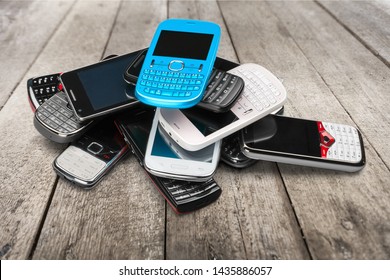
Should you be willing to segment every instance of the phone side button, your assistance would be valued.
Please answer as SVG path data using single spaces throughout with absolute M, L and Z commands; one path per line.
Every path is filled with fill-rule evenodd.
M 188 169 L 188 166 L 175 164 L 171 164 L 171 166 L 173 169 L 177 169 L 182 170 Z

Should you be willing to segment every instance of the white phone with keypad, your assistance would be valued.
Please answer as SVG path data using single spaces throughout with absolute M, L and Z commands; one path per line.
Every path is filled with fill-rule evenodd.
M 170 109 L 162 108 L 155 113 L 158 115 L 161 126 L 181 147 L 189 151 L 195 151 L 204 148 L 262 118 L 283 106 L 287 97 L 286 91 L 280 80 L 269 71 L 263 67 L 259 65 L 251 63 L 247 63 L 234 68 L 226 72 L 241 77 L 244 81 L 245 86 L 240 96 L 233 106 L 229 111 L 222 113 L 213 113 L 199 108 L 181 109 Z
M 270 115 L 258 121 L 243 129 L 241 135 L 241 150 L 248 158 L 321 168 L 352 172 L 358 171 L 364 167 L 365 163 L 365 156 L 363 143 L 361 134 L 355 127 L 348 125 L 286 117 L 273 115 Z

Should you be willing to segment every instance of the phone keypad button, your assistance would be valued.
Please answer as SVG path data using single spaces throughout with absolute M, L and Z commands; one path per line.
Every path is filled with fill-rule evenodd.
M 58 88 L 60 84 L 59 83 L 58 78 L 60 74 L 59 73 L 46 76 L 45 76 L 32 79 L 31 85 L 30 89 L 35 96 L 36 99 L 39 105 L 41 105 L 48 99 L 60 90 Z
M 54 96 L 47 101 L 38 108 L 37 112 L 37 116 L 41 121 L 52 129 L 60 133 L 68 133 L 76 130 L 80 128 L 81 126 L 72 111 L 67 106 L 68 102 L 66 100 L 65 94 L 62 92 L 60 92 Z
M 329 149 L 326 157 L 330 159 L 352 162 L 359 162 L 361 159 L 361 149 L 359 136 L 356 128 L 346 125 L 337 124 L 322 122 L 323 125 L 326 131 L 330 133 L 335 139 L 334 143 Z
M 147 94 L 158 95 L 169 97 L 189 97 L 195 92 L 199 91 L 202 83 L 201 79 L 205 76 L 198 74 L 180 73 L 155 70 L 149 70 L 147 69 L 141 77 L 142 77 L 140 84 L 146 87 L 142 90 Z M 161 89 L 167 90 L 162 92 Z

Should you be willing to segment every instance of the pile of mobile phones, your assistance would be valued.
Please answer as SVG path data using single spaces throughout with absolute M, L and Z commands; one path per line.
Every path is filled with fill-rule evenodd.
M 177 213 L 191 212 L 214 202 L 221 194 L 221 189 L 213 177 L 220 161 L 236 168 L 245 168 L 261 160 L 354 172 L 360 170 L 365 164 L 364 148 L 360 132 L 352 126 L 280 116 L 287 97 L 286 90 L 280 80 L 268 70 L 254 63 L 239 64 L 217 57 L 216 50 L 219 39 L 219 31 L 215 24 L 191 20 L 166 20 L 159 26 L 149 48 L 122 55 L 108 57 L 99 62 L 75 70 L 32 78 L 27 83 L 29 101 L 34 113 L 34 125 L 41 134 L 52 141 L 70 144 L 53 162 L 53 168 L 59 176 L 85 189 L 90 189 L 103 179 L 114 166 L 131 150 L 160 193 Z

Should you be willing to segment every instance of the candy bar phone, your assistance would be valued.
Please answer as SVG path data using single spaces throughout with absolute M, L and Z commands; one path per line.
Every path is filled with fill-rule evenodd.
M 134 86 L 127 84 L 123 79 L 123 74 L 129 64 L 137 55 L 138 51 L 115 57 L 88 66 L 64 73 L 60 76 L 60 80 L 63 85 L 63 89 L 67 96 L 77 119 L 80 121 L 90 120 L 94 118 L 121 110 L 127 108 L 135 106 L 140 102 L 130 97 L 129 91 L 134 91 Z
M 176 213 L 184 213 L 193 211 L 203 207 L 217 200 L 221 193 L 221 189 L 213 179 L 210 179 L 204 182 L 195 182 L 158 177 L 146 172 L 153 182 L 158 190 L 164 197 Z M 118 127 L 122 133 L 127 143 L 132 147 L 132 151 L 139 161 L 140 165 L 144 167 L 144 158 L 147 145 L 147 141 L 152 124 L 154 115 L 154 110 L 147 109 L 143 110 L 135 110 L 128 114 L 119 118 L 116 122 Z
M 282 107 L 285 102 L 287 97 L 285 88 L 279 80 L 273 74 L 263 67 L 255 64 L 243 64 L 228 71 L 228 72 L 244 78 L 245 86 L 242 93 L 231 109 L 227 112 L 218 114 L 200 109 L 196 107 L 184 110 L 163 108 L 157 112 L 161 125 L 170 136 L 183 148 L 190 151 L 195 151 L 203 148 L 227 136 L 256 121 Z
M 220 28 L 217 24 L 205 21 L 186 19 L 169 19 L 160 23 L 156 31 L 146 54 L 136 86 L 136 98 L 146 104 L 159 107 L 174 108 L 186 108 L 194 106 L 202 99 L 205 88 L 213 67 L 220 39 Z M 178 84 L 173 81 L 176 79 L 187 79 L 189 83 L 186 89 L 178 89 Z M 164 77 L 165 81 L 160 83 L 156 80 Z M 162 87 L 157 87 L 161 83 Z
M 352 126 L 325 122 L 270 115 L 247 127 L 242 130 L 242 152 L 248 157 L 254 159 L 263 160 L 337 170 L 341 171 L 354 172 L 363 168 L 365 164 L 365 157 L 364 148 L 360 132 Z
M 225 71 L 221 69 L 213 68 L 212 72 L 208 81 L 203 98 L 196 106 L 218 113 L 227 111 L 232 107 L 244 88 L 244 83 L 243 79 L 235 75 L 224 72 L 239 65 L 231 62 L 234 65 L 228 64 L 222 59 L 217 57 L 214 65 L 216 64 L 226 69 Z M 136 84 L 144 61 L 147 49 L 144 49 L 129 66 L 124 74 L 124 80 L 131 84 Z M 155 87 L 162 89 L 167 79 L 176 84 L 175 89 L 182 90 L 192 89 L 194 86 L 190 84 L 190 80 L 184 77 L 182 78 L 170 78 L 161 75 L 156 77 L 153 81 L 146 82 L 147 85 L 151 86 L 155 85 Z M 146 74 L 144 78 L 148 77 Z
M 217 167 L 220 155 L 220 140 L 203 149 L 193 152 L 189 152 L 183 149 L 174 142 L 159 125 L 158 119 L 156 114 L 153 121 L 149 136 L 144 162 L 147 170 L 154 175 L 174 179 L 194 181 L 205 181 L 211 178 Z
M 124 141 L 122 136 L 117 129 L 114 123 L 113 119 L 109 118 L 102 121 L 72 144 L 56 158 L 53 164 L 53 168 L 59 176 L 83 188 L 88 189 L 93 187 L 104 178 L 104 177 L 127 152 L 129 150 L 127 145 Z

